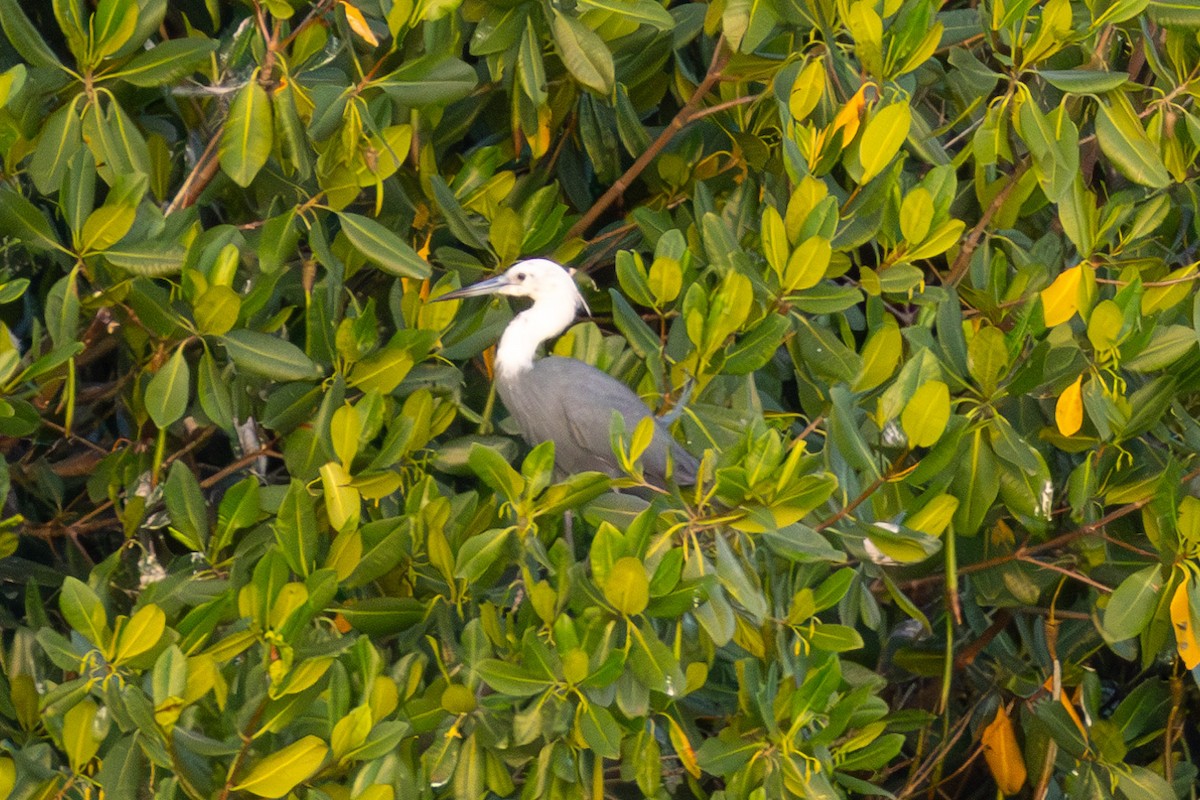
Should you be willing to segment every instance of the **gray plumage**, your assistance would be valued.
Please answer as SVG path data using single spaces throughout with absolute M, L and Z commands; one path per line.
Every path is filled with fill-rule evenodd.
M 503 274 L 441 296 L 441 300 L 496 293 L 533 299 L 533 305 L 516 316 L 507 326 L 497 348 L 495 363 L 497 391 L 530 445 L 554 441 L 556 468 L 566 474 L 595 470 L 616 477 L 623 475 L 611 446 L 612 411 L 617 411 L 623 416 L 626 435 L 630 437 L 642 419 L 653 416 L 646 404 L 628 387 L 611 376 L 578 360 L 560 357 L 535 358 L 539 345 L 564 331 L 574 319 L 578 308 L 587 308 L 568 271 L 547 259 L 532 259 L 515 264 Z M 665 488 L 668 477 L 678 485 L 694 484 L 699 462 L 672 438 L 665 424 L 655 417 L 652 441 L 640 457 L 647 482 Z
M 555 442 L 556 467 L 568 474 L 592 470 L 618 477 L 623 474 L 612 450 L 609 433 L 614 409 L 623 417 L 626 436 L 631 436 L 640 420 L 653 416 L 645 403 L 627 386 L 601 370 L 574 359 L 553 356 L 536 360 L 531 369 L 511 375 L 497 375 L 496 386 L 502 400 L 530 445 L 551 441 Z M 655 486 L 665 486 L 670 462 L 670 477 L 677 484 L 686 486 L 695 483 L 698 461 L 673 439 L 661 421 L 655 417 L 654 437 L 640 459 L 646 480 Z

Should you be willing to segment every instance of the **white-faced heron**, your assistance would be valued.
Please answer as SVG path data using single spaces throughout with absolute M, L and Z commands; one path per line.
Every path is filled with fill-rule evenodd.
M 502 274 L 439 297 L 439 301 L 488 294 L 500 294 L 533 299 L 533 305 L 516 316 L 503 331 L 494 360 L 496 386 L 503 403 L 517 423 L 525 440 L 531 445 L 553 440 L 557 468 L 566 474 L 595 470 L 615 477 L 623 474 L 611 448 L 610 431 L 613 410 L 622 414 L 626 432 L 631 433 L 642 419 L 653 416 L 649 408 L 629 387 L 599 369 L 575 359 L 554 356 L 534 359 L 540 344 L 561 333 L 574 321 L 578 309 L 587 307 L 570 274 L 560 265 L 547 259 L 531 259 L 517 263 Z M 677 485 L 693 485 L 699 462 L 673 439 L 663 423 L 654 417 L 654 436 L 641 458 L 645 477 L 650 484 L 664 488 L 668 474 Z

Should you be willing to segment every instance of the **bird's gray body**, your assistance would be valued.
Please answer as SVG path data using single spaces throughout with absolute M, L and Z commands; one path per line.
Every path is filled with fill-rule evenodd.
M 535 361 L 530 368 L 514 373 L 497 373 L 496 386 L 502 400 L 530 445 L 554 441 L 556 467 L 566 475 L 584 471 L 598 471 L 613 476 L 624 475 L 611 446 L 610 432 L 613 410 L 618 411 L 624 419 L 626 435 L 631 435 L 641 419 L 653 416 L 645 403 L 626 385 L 595 367 L 571 358 L 547 357 Z M 641 458 L 647 482 L 665 487 L 670 460 L 670 477 L 678 485 L 694 484 L 698 461 L 672 438 L 665 426 L 656 417 L 654 437 Z
M 678 485 L 694 485 L 699 462 L 672 438 L 666 427 L 630 388 L 606 373 L 578 360 L 560 357 L 536 358 L 541 344 L 565 331 L 585 303 L 569 273 L 560 264 L 544 259 L 531 259 L 516 263 L 500 275 L 443 295 L 441 301 L 492 293 L 533 299 L 533 305 L 516 316 L 506 327 L 498 345 L 494 363 L 498 393 L 530 445 L 554 441 L 556 469 L 563 475 L 595 470 L 618 478 L 624 474 L 612 449 L 610 432 L 614 410 L 622 415 L 627 437 L 644 418 L 654 418 L 654 436 L 640 457 L 646 481 L 664 489 L 669 478 Z

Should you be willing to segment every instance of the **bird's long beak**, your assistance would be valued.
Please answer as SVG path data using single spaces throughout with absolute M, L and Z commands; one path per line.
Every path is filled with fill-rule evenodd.
M 433 302 L 450 300 L 495 293 L 512 284 L 505 273 L 470 285 L 437 297 Z

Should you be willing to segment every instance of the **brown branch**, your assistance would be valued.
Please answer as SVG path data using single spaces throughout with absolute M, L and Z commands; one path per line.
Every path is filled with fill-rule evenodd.
M 891 464 L 886 472 L 880 475 L 850 503 L 840 509 L 830 517 L 817 524 L 814 529 L 819 532 L 828 528 L 849 514 L 866 500 L 885 483 L 893 478 L 899 465 L 908 455 L 910 451 L 905 451 Z
M 195 203 L 199 196 L 215 176 L 219 168 L 219 159 L 217 155 L 218 145 L 223 132 L 223 123 L 212 136 L 207 146 L 165 211 L 166 215 L 188 208 Z
M 984 231 L 1017 185 L 1020 179 L 1030 166 L 1028 159 L 1017 166 L 1009 177 L 1008 183 L 997 193 L 967 237 L 946 278 L 945 284 L 953 286 L 957 285 L 965 275 L 971 258 L 978 247 Z
M 1104 593 L 1111 594 L 1113 589 L 1082 574 L 1063 567 L 1033 558 L 1027 554 L 1017 554 L 1017 560 L 1035 567 L 1057 572 L 1069 578 L 1083 582 Z
M 1146 497 L 1118 508 L 1095 521 L 1041 543 L 1027 546 L 1023 545 L 1011 553 L 991 558 L 958 568 L 957 573 L 962 575 L 981 571 L 1016 561 L 1025 560 L 1029 556 L 1055 549 L 1089 535 L 1094 535 L 1110 523 L 1142 509 L 1152 501 L 1154 497 Z M 932 575 L 907 581 L 902 584 L 902 588 L 913 588 L 945 581 L 945 575 Z M 1200 475 L 1200 469 L 1196 469 L 1183 476 L 1180 482 L 1184 485 Z
M 571 239 L 584 235 L 607 209 L 621 196 L 679 132 L 696 116 L 701 102 L 721 79 L 721 72 L 729 57 L 721 37 L 717 42 L 707 74 L 684 105 L 657 138 L 568 231 L 566 238 Z
M 253 734 L 266 708 L 266 699 L 264 699 L 255 710 L 244 731 L 241 735 L 242 743 L 227 774 L 227 779 L 218 800 L 227 800 L 233 787 L 236 774 L 245 758 L 254 739 Z

